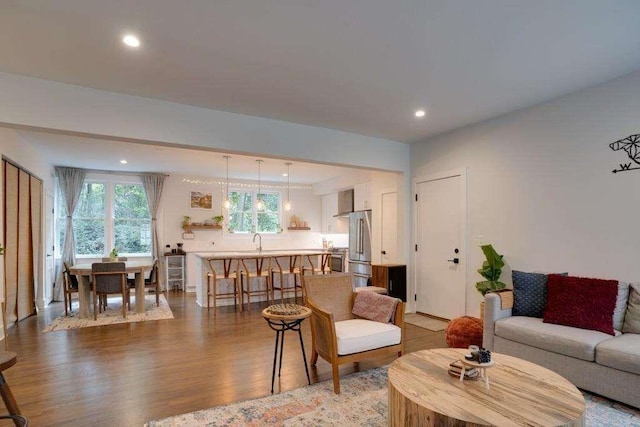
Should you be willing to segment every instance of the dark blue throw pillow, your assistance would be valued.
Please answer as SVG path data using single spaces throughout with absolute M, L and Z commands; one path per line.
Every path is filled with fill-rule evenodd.
M 547 298 L 547 287 L 548 275 L 543 273 L 531 273 L 516 271 L 512 271 L 512 278 L 514 298 L 514 303 L 512 311 L 512 316 L 524 316 L 542 318 Z

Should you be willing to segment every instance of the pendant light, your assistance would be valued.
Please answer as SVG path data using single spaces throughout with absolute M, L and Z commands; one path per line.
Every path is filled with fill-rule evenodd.
M 290 211 L 292 207 L 291 201 L 290 198 L 290 167 L 292 163 L 290 162 L 284 163 L 287 167 L 287 198 L 284 207 L 286 211 Z
M 258 188 L 256 204 L 255 205 L 257 210 L 263 210 L 264 208 L 264 202 L 262 201 L 260 193 L 261 193 L 261 164 L 264 160 L 255 160 L 258 164 Z
M 226 184 L 225 197 L 223 203 L 223 208 L 227 210 L 229 210 L 231 203 L 229 199 L 229 160 L 230 156 L 226 155 L 222 157 L 226 160 Z

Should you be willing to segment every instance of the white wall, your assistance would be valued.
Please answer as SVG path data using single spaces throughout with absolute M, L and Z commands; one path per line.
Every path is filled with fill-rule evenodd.
M 415 144 L 411 147 L 412 177 L 466 167 L 468 176 L 468 253 L 461 258 L 466 261 L 467 293 L 467 314 L 478 315 L 481 298 L 474 285 L 481 278 L 476 271 L 484 259 L 478 246 L 482 243 L 492 243 L 498 252 L 504 255 L 509 268 L 526 271 L 568 272 L 573 275 L 597 277 L 630 281 L 640 281 L 638 214 L 640 210 L 640 170 L 613 174 L 612 170 L 622 163 L 631 162 L 623 151 L 614 152 L 609 147 L 609 143 L 640 132 L 640 71 L 623 78 L 531 108 Z M 512 283 L 508 268 L 501 278 L 508 283 Z

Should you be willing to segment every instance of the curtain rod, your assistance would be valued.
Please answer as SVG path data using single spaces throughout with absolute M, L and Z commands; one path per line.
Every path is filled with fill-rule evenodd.
M 148 173 L 163 175 L 168 177 L 171 175 L 170 174 L 155 172 L 142 172 L 120 171 L 104 170 L 92 169 L 83 169 L 88 173 L 95 173 L 117 175 L 132 175 L 139 176 L 143 174 Z M 61 167 L 65 167 L 67 166 L 63 166 Z

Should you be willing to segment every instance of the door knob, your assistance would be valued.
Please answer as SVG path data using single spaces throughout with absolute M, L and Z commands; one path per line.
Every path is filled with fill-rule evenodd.
M 386 251 L 382 250 L 381 253 L 382 255 L 386 255 Z
M 455 264 L 459 264 L 459 258 L 455 258 L 447 260 L 449 262 L 451 262 Z

